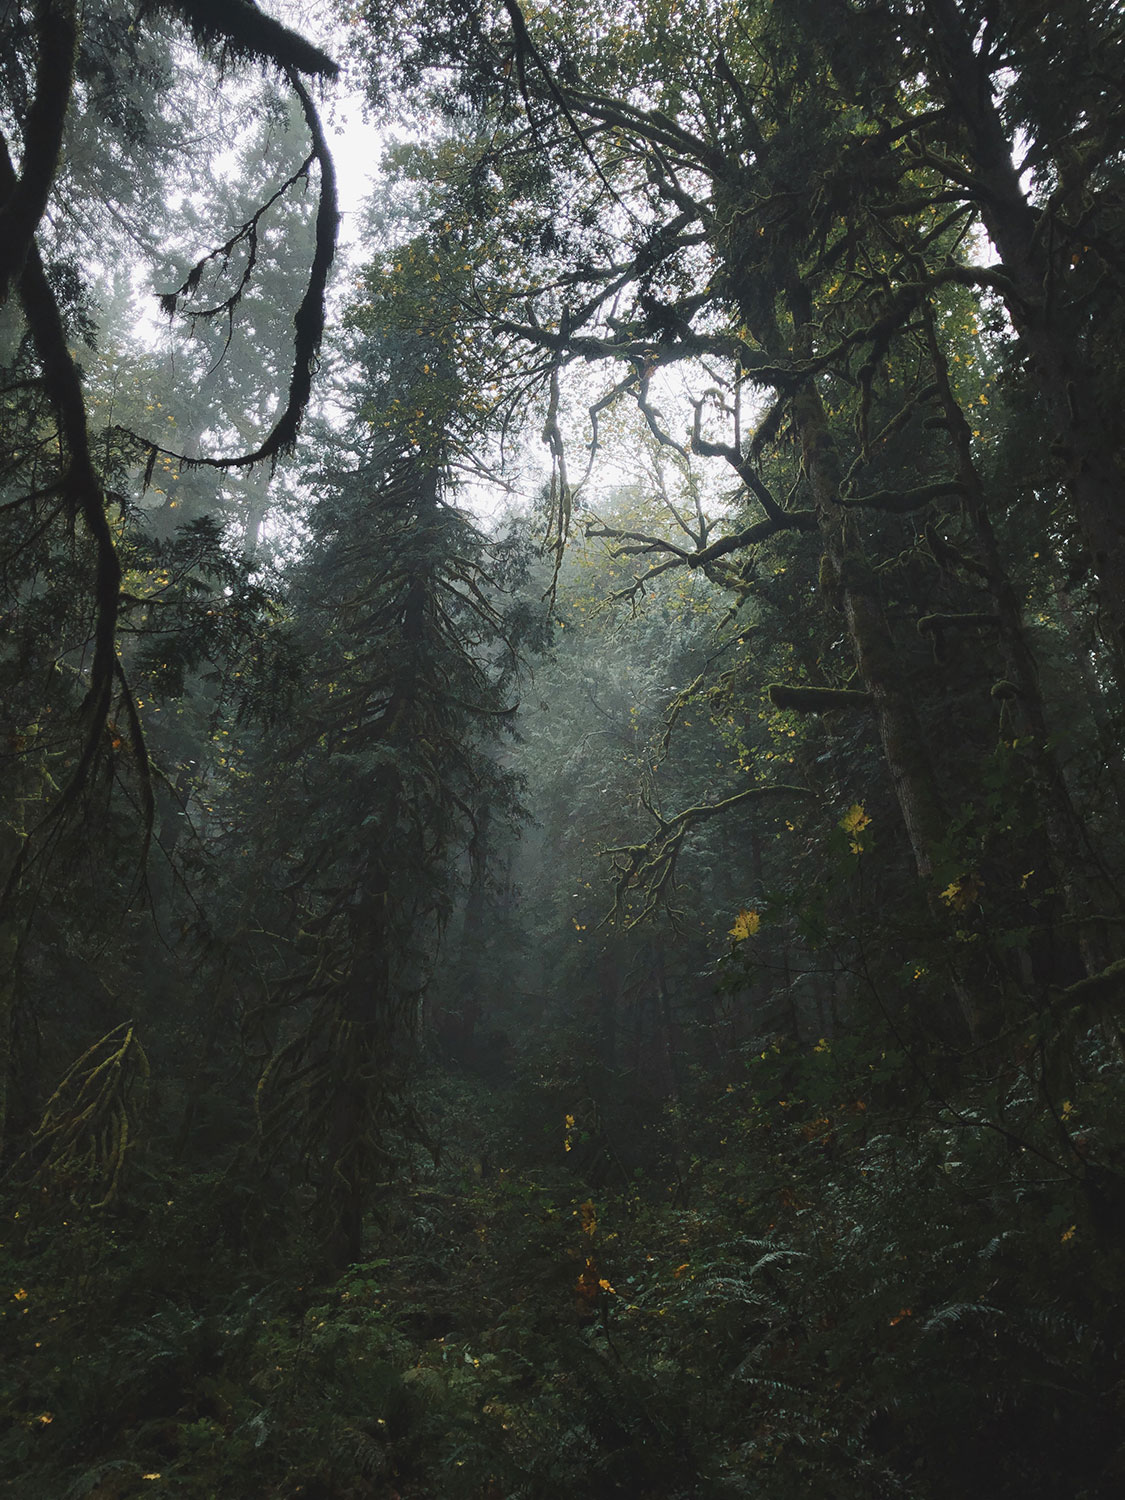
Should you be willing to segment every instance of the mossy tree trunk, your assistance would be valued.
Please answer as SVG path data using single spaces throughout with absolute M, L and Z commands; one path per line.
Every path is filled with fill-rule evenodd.
M 864 691 L 870 695 L 886 767 L 900 808 L 918 874 L 925 883 L 932 884 L 936 851 L 948 827 L 930 754 L 879 595 L 876 580 L 861 544 L 852 512 L 840 504 L 841 462 L 821 398 L 814 381 L 806 381 L 794 395 L 791 409 L 803 466 L 819 521 L 827 568 L 847 627 L 848 637 Z M 812 340 L 807 300 L 802 288 L 789 298 L 793 312 L 793 359 L 808 358 Z

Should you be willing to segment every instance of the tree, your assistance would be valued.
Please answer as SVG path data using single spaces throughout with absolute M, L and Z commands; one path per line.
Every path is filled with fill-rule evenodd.
M 12 294 L 0 322 L 0 700 L 0 853 L 15 870 L 0 922 L 0 1038 L 11 1040 L 0 1255 L 0 1467 L 40 1494 L 131 1493 L 155 1480 L 198 1494 L 652 1495 L 1117 1497 L 1122 1235 L 1120 702 L 1104 520 L 1111 445 L 1086 425 L 1118 404 L 1120 91 L 1111 8 L 963 0 L 647 0 L 620 13 L 448 0 L 409 14 L 380 0 L 346 18 L 377 99 L 408 88 L 339 329 L 325 342 L 336 383 L 282 477 L 296 525 L 249 559 L 255 511 L 303 402 L 289 321 L 310 311 L 306 259 L 322 267 L 326 205 L 309 203 L 308 109 L 273 72 L 241 101 L 254 120 L 213 192 L 185 126 L 214 118 L 213 50 L 318 61 L 251 7 L 88 0 L 54 183 L 34 236 L 79 388 L 115 566 L 114 686 L 86 771 L 99 547 L 77 503 L 33 318 Z M 0 46 L 0 124 L 29 183 L 61 76 L 49 58 L 66 5 L 13 6 Z M 187 337 L 170 372 L 131 326 L 142 256 Z M 39 213 L 19 188 L 7 228 Z
M 526 565 L 526 547 L 518 536 L 486 538 L 455 499 L 442 384 L 443 349 L 400 336 L 392 309 L 374 305 L 353 313 L 357 356 L 366 376 L 357 404 L 352 465 L 344 469 L 337 439 L 332 471 L 307 519 L 312 544 L 295 573 L 291 603 L 304 664 L 299 699 L 258 750 L 252 821 L 278 909 L 267 930 L 295 935 L 281 942 L 290 962 L 270 980 L 271 1010 L 282 1015 L 258 1092 L 263 1152 L 297 1154 L 297 1165 L 317 1181 L 319 1231 L 336 1266 L 359 1259 L 365 1212 L 396 1175 L 409 1142 L 426 1139 L 406 1090 L 429 972 L 452 908 L 462 854 L 484 835 L 490 814 L 513 813 L 517 788 L 493 749 L 511 723 L 521 650 L 537 631 L 533 612 L 507 602 Z M 292 808 L 303 809 L 300 831 L 293 829 Z
M 93 782 L 118 780 L 139 811 L 143 846 L 154 821 L 153 773 L 137 698 L 120 647 L 124 620 L 136 628 L 138 606 L 122 563 L 137 533 L 119 520 L 162 466 L 200 464 L 219 471 L 271 464 L 292 446 L 310 394 L 313 365 L 323 332 L 325 287 L 335 248 L 335 179 L 315 105 L 301 75 L 332 77 L 337 66 L 324 54 L 250 5 L 224 10 L 198 2 L 150 7 L 140 24 L 115 0 L 92 6 L 82 25 L 72 0 L 41 0 L 14 8 L 4 31 L 0 121 L 0 302 L 5 323 L 2 448 L 5 614 L 12 629 L 4 649 L 8 758 L 19 767 L 26 756 L 43 769 L 34 808 L 19 799 L 4 812 L 8 838 L 0 902 L 5 964 L 16 965 L 37 896 L 24 877 L 58 845 L 65 825 L 81 815 Z M 96 321 L 90 299 L 100 250 L 75 227 L 89 203 L 96 228 L 113 225 L 102 251 L 132 234 L 144 249 L 154 249 L 165 169 L 193 149 L 185 119 L 169 119 L 168 101 L 176 81 L 191 87 L 171 63 L 185 23 L 206 63 L 269 68 L 282 76 L 298 101 L 314 145 L 303 172 L 315 161 L 321 180 L 315 246 L 296 318 L 287 393 L 266 434 L 231 456 L 178 455 L 162 434 L 155 442 L 108 423 L 79 361 L 80 346 L 96 342 Z M 209 267 L 254 246 L 264 207 L 199 262 L 167 300 L 169 312 L 199 287 Z M 247 254 L 225 306 L 234 309 L 253 277 L 254 255 Z M 49 665 L 48 691 L 35 693 L 32 658 Z M 150 599 L 140 613 L 160 609 Z M 7 1005 L 0 1026 L 8 1036 Z
M 543 385 L 560 527 L 565 528 L 575 487 L 566 464 L 561 381 L 579 362 L 616 368 L 589 407 L 592 451 L 610 404 L 632 398 L 659 441 L 725 465 L 741 485 L 741 509 L 684 537 L 616 533 L 622 551 L 659 558 L 655 566 L 724 567 L 772 538 L 819 538 L 824 593 L 843 618 L 850 659 L 821 660 L 826 679 L 803 690 L 802 706 L 825 711 L 863 703 L 874 716 L 886 768 L 934 921 L 942 925 L 970 852 L 957 846 L 955 807 L 967 796 L 980 805 L 990 759 L 987 684 L 977 683 L 976 776 L 935 754 L 931 736 L 950 686 L 922 670 L 917 638 L 903 628 L 903 611 L 949 663 L 948 642 L 998 630 L 1035 747 L 1036 781 L 1047 803 L 1044 894 L 1077 862 L 1080 837 L 1067 789 L 1049 751 L 1032 661 L 1007 560 L 998 549 L 963 408 L 972 399 L 988 422 L 985 390 L 952 387 L 948 371 L 961 358 L 944 333 L 951 314 L 964 308 L 978 325 L 985 312 L 971 297 L 1005 292 L 1003 272 L 980 266 L 965 253 L 980 204 L 969 182 L 931 159 L 925 142 L 947 125 L 941 29 L 925 7 L 871 8 L 841 47 L 842 8 L 813 24 L 799 4 L 734 16 L 705 6 L 650 11 L 610 30 L 554 12 L 530 25 L 516 6 L 505 7 L 516 64 L 508 88 L 484 85 L 487 57 L 503 57 L 503 21 L 485 23 L 461 58 L 467 98 L 489 100 L 498 130 L 463 143 L 461 168 L 441 212 L 461 254 L 483 195 L 506 183 L 506 212 L 488 217 L 488 263 L 464 298 L 508 363 L 513 407 L 533 381 Z M 950 974 L 972 1033 L 1002 1025 L 1005 959 Z M 905 547 L 918 555 L 914 576 L 936 565 L 953 608 L 915 610 L 887 569 Z M 423 79 L 461 21 L 437 12 L 403 60 Z M 678 437 L 653 394 L 670 369 L 685 386 L 696 411 L 686 437 Z M 951 567 L 940 529 L 961 510 L 973 536 L 963 565 Z M 1039 959 L 1045 984 L 1069 974 L 1069 945 L 1048 942 Z M 501 231 L 520 272 L 497 283 L 496 234 Z M 999 890 L 1018 880 L 1014 845 L 994 872 Z M 904 68 L 898 30 L 913 38 L 925 70 Z M 1053 902 L 1043 895 L 1036 924 L 1051 930 Z M 1069 920 L 1076 920 L 1087 897 L 1072 890 Z M 1106 952 L 1093 942 L 1085 959 L 1098 969 Z
M 26 374 L 17 375 L 16 390 L 35 394 L 44 428 L 31 443 L 23 434 L 8 449 L 6 513 L 29 517 L 31 535 L 41 535 L 44 525 L 80 523 L 89 539 L 88 586 L 92 623 L 92 654 L 81 710 L 80 749 L 52 816 L 61 815 L 73 803 L 98 759 L 104 728 L 116 695 L 120 695 L 119 716 L 127 720 L 145 802 L 151 802 L 143 735 L 115 650 L 121 599 L 121 567 L 107 510 L 107 479 L 95 451 L 81 372 L 72 352 L 79 279 L 71 268 L 69 293 L 51 273 L 36 237 L 58 173 L 67 119 L 87 77 L 105 84 L 93 89 L 88 129 L 96 135 L 105 113 L 111 118 L 122 102 L 121 61 L 111 62 L 104 40 L 124 23 L 114 4 L 79 38 L 77 8 L 67 0 L 39 0 L 30 16 L 23 7 L 9 36 L 5 75 L 5 132 L 16 131 L 16 143 L 0 152 L 0 193 L 3 199 L 3 229 L 0 238 L 0 298 L 15 290 L 26 331 Z M 221 15 L 211 5 L 191 2 L 153 9 L 149 22 L 167 49 L 166 14 L 184 19 L 204 53 L 281 69 L 302 104 L 322 176 L 316 248 L 306 293 L 297 314 L 294 359 L 287 400 L 270 433 L 247 454 L 198 460 L 219 469 L 273 461 L 292 444 L 311 389 L 311 366 L 323 332 L 325 285 L 334 250 L 336 217 L 333 173 L 314 104 L 299 74 L 332 75 L 336 66 L 314 47 L 247 5 Z M 60 453 L 59 462 L 30 469 L 27 452 L 44 455 L 53 429 Z M 170 301 L 170 306 L 198 282 L 211 257 L 207 256 Z M 26 842 L 7 881 L 10 895 L 31 843 Z M 129 120 L 141 145 L 147 124 L 143 113 Z M 225 256 L 251 233 L 251 220 L 230 240 Z M 149 444 L 149 475 L 162 446 Z

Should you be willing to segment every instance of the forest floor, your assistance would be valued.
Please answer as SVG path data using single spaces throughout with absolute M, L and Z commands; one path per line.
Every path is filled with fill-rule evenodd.
M 575 1494 L 657 1500 L 763 1495 L 1104 1497 L 1121 1493 L 1120 1374 L 1113 1316 L 1120 1260 L 1114 1204 L 1077 1173 L 1069 1183 L 1027 1164 L 1042 1145 L 1029 1137 L 1024 1150 L 930 1101 L 904 1115 L 872 1060 L 776 1046 L 744 1063 L 740 1081 L 698 1083 L 691 1104 L 649 1101 L 649 1121 L 629 1139 L 585 1133 L 541 1081 L 483 1079 L 436 1069 L 423 1081 L 440 1158 L 419 1157 L 372 1227 L 372 1258 L 327 1278 L 279 1205 L 263 1216 L 232 1172 L 188 1175 L 146 1164 L 112 1211 L 84 1214 L 45 1200 L 16 1207 L 4 1250 L 4 1493 L 30 1500 L 116 1500 L 165 1494 L 201 1500 L 445 1500 L 551 1500 Z M 1092 1057 L 1084 1107 L 1091 1132 L 1107 1129 L 1120 1066 Z

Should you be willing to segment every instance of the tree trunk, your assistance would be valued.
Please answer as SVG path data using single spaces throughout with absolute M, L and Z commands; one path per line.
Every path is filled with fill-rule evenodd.
M 2 1160 L 6 1134 L 9 1084 L 12 1059 L 12 1026 L 15 1007 L 19 942 L 17 926 L 11 921 L 0 921 L 0 1160 Z
M 1075 517 L 1090 551 L 1104 609 L 1112 627 L 1115 669 L 1120 675 L 1125 658 L 1125 507 L 1122 503 L 1123 478 L 1115 446 L 1118 414 L 1098 412 L 1093 371 L 1074 334 L 1081 316 L 1066 295 L 1061 266 L 1056 263 L 1049 227 L 1023 194 L 1013 156 L 1013 148 L 995 104 L 989 67 L 978 58 L 955 0 L 925 0 L 932 27 L 930 47 L 936 84 L 944 87 L 950 104 L 963 123 L 982 220 L 1001 258 L 1010 288 L 1004 299 L 1053 428 Z
M 1034 885 L 1042 918 L 1039 951 L 1033 955 L 1033 970 L 1039 983 L 1064 985 L 1074 982 L 1074 940 L 1068 931 L 1059 931 L 1057 920 L 1065 916 L 1078 925 L 1078 945 L 1087 973 L 1100 973 L 1114 957 L 1105 944 L 1106 925 L 1096 920 L 1100 901 L 1087 874 L 1089 860 L 1082 823 L 1058 762 L 1050 747 L 1051 738 L 1034 655 L 1027 640 L 1020 603 L 1003 562 L 989 516 L 983 482 L 973 460 L 970 428 L 950 384 L 947 362 L 937 337 L 932 310 L 926 309 L 925 328 L 938 394 L 954 453 L 957 477 L 962 487 L 964 509 L 972 525 L 983 557 L 987 586 L 995 604 L 1004 669 L 1017 691 L 1008 708 L 1014 724 L 1012 735 L 1027 744 L 1043 822 L 1038 850 L 1031 830 Z
M 793 396 L 792 411 L 803 463 L 819 520 L 826 559 L 833 579 L 864 689 L 871 695 L 884 757 L 905 825 L 918 874 L 928 884 L 933 874 L 935 850 L 945 832 L 946 824 L 930 756 L 878 595 L 875 578 L 862 550 L 850 512 L 840 504 L 841 465 L 816 385 L 809 381 Z M 793 354 L 798 359 L 806 357 L 811 340 L 808 322 L 794 318 L 797 325 Z

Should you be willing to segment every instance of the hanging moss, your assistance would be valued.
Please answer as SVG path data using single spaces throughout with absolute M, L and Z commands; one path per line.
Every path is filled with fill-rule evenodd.
M 89 1047 L 69 1069 L 44 1108 L 42 1119 L 34 1132 L 28 1158 L 35 1163 L 34 1180 L 42 1186 L 56 1185 L 65 1187 L 74 1206 L 104 1208 L 116 1197 L 127 1156 L 135 1143 L 136 1126 L 147 1089 L 150 1072 L 149 1061 L 131 1020 L 119 1024 Z
M 842 607 L 840 574 L 831 556 L 826 551 L 821 558 L 818 579 L 818 585 L 822 595 L 832 609 L 839 611 Z
M 338 65 L 320 49 L 244 0 L 170 0 L 159 0 L 163 7 L 179 16 L 200 46 L 214 48 L 219 54 L 242 60 L 274 62 L 278 67 L 324 77 L 335 77 L 339 70 Z

